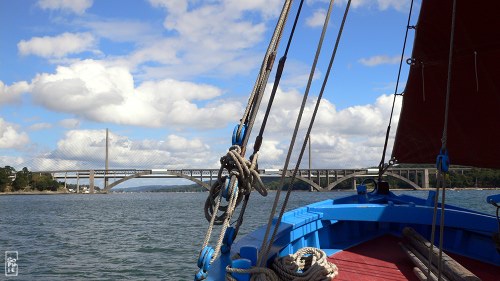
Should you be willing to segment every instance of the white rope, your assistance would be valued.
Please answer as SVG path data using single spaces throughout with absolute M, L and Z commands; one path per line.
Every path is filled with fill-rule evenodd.
M 232 281 L 237 279 L 231 276 L 231 273 L 242 273 L 251 274 L 251 280 L 260 281 L 278 281 L 280 280 L 287 281 L 291 280 L 296 281 L 328 281 L 334 278 L 338 275 L 338 269 L 336 265 L 328 261 L 325 251 L 312 247 L 304 247 L 296 252 L 295 254 L 288 255 L 274 260 L 273 267 L 274 271 L 268 268 L 262 267 L 254 267 L 247 269 L 231 268 L 229 265 L 226 269 L 226 280 Z
M 275 260 L 273 266 L 279 277 L 284 280 L 305 281 L 326 281 L 335 278 L 338 274 L 338 269 L 336 265 L 328 261 L 325 252 L 319 249 L 311 247 L 304 247 L 295 253 Z

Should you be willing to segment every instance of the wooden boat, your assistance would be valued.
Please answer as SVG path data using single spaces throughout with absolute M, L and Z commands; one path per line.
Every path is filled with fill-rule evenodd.
M 337 280 L 448 280 L 500 280 L 500 221 L 497 217 L 466 209 L 437 202 L 436 191 L 430 191 L 427 199 L 406 195 L 395 195 L 384 182 L 378 180 L 376 189 L 368 193 L 366 185 L 359 185 L 355 195 L 315 203 L 287 212 L 283 215 L 269 251 L 261 265 L 271 267 L 276 258 L 290 255 L 305 247 L 321 249 L 338 268 Z M 483 1 L 423 0 L 417 26 L 412 56 L 408 61 L 411 65 L 406 87 L 403 96 L 403 106 L 392 155 L 399 163 L 436 163 L 436 155 L 439 170 L 445 174 L 448 166 L 448 153 L 453 164 L 500 169 L 500 113 L 500 81 L 498 77 L 500 58 L 499 1 Z M 252 272 L 231 273 L 230 268 L 249 269 L 259 265 L 258 256 L 262 251 L 263 240 L 268 237 L 266 224 L 233 244 L 229 242 L 225 251 L 207 267 L 205 278 L 209 280 L 223 280 L 227 278 L 250 280 Z M 500 205 L 500 195 L 481 198 L 484 204 Z M 436 267 L 430 271 L 426 269 L 431 263 Z

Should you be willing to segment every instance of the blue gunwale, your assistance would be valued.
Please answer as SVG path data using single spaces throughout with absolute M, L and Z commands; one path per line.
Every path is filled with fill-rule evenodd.
M 407 226 L 412 227 L 423 236 L 430 239 L 433 210 L 432 201 L 435 191 L 430 191 L 427 199 L 406 195 L 396 195 L 391 192 L 386 195 L 374 194 L 354 195 L 318 202 L 286 212 L 284 215 L 274 243 L 270 251 L 271 261 L 275 255 L 282 256 L 293 253 L 303 247 L 315 247 L 320 248 L 330 255 L 384 235 L 388 234 L 400 237 L 402 229 Z M 446 204 L 445 220 L 444 247 L 446 251 L 496 265 L 500 267 L 500 254 L 496 251 L 492 236 L 498 229 L 498 223 L 496 217 L 486 214 Z M 266 229 L 265 224 L 253 232 L 243 237 L 232 246 L 231 252 L 223 255 L 215 261 L 210 268 L 208 280 L 224 280 L 226 266 L 231 263 L 230 257 L 238 253 L 243 246 L 251 246 L 259 249 Z M 439 235 L 436 235 L 436 244 Z

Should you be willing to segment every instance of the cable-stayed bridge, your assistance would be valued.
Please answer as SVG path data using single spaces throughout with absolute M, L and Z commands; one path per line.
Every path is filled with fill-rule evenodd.
M 208 190 L 214 181 L 217 180 L 219 169 L 181 169 L 179 170 L 155 169 L 88 169 L 86 170 L 67 170 L 45 171 L 38 171 L 33 173 L 50 173 L 54 179 L 65 182 L 71 179 L 76 179 L 77 185 L 87 183 L 89 184 L 90 193 L 94 193 L 95 179 L 104 179 L 104 192 L 108 192 L 114 187 L 130 179 L 139 178 L 145 179 L 150 178 L 181 178 L 189 180 L 200 185 Z M 350 180 L 354 189 L 357 180 L 367 177 L 376 177 L 378 174 L 378 169 L 299 169 L 296 179 L 309 185 L 311 191 L 327 191 L 334 190 L 340 184 L 346 181 Z M 398 179 L 407 183 L 414 189 L 429 188 L 429 182 L 431 177 L 437 175 L 437 170 L 433 168 L 389 168 L 385 174 L 386 177 L 390 177 Z M 260 169 L 259 174 L 263 177 L 270 177 L 279 178 L 284 172 L 279 169 Z M 449 168 L 451 170 L 462 174 L 471 168 Z M 289 170 L 285 172 L 285 177 L 291 177 L 293 171 Z M 228 175 L 224 173 L 223 176 Z

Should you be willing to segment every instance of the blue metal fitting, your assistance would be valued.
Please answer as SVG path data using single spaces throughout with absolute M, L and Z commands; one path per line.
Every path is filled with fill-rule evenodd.
M 203 271 L 203 270 L 200 269 L 196 274 L 194 280 L 195 281 L 199 281 L 204 280 L 208 277 L 208 273 Z
M 446 173 L 448 172 L 450 163 L 448 153 L 449 152 L 445 149 L 446 150 L 440 150 L 440 152 L 437 157 L 436 162 L 436 168 L 440 171 Z
M 251 268 L 251 261 L 247 259 L 236 259 L 238 260 L 233 260 L 231 263 L 231 267 L 234 268 L 243 269 L 247 269 Z M 249 281 L 250 279 L 250 274 L 248 273 L 231 273 L 232 277 L 239 281 Z
M 357 194 L 360 195 L 365 195 L 367 193 L 367 189 L 366 185 L 359 185 L 355 188 L 357 189 Z
M 498 195 L 491 195 L 487 197 L 486 201 L 491 204 L 495 205 L 496 203 L 496 205 L 500 204 L 500 194 L 496 194 Z
M 243 143 L 243 139 L 244 139 L 247 126 L 248 125 L 244 124 L 239 135 L 237 134 L 239 126 L 239 125 L 240 124 L 236 125 L 233 131 L 232 140 L 232 145 L 237 145 L 241 146 Z
M 238 192 L 238 187 L 237 183 L 231 193 L 230 191 L 231 185 L 232 187 L 231 177 L 227 177 L 225 181 L 224 187 L 222 189 L 222 197 L 226 199 L 226 201 L 229 201 L 232 194 L 236 192 Z
M 258 250 L 256 247 L 252 246 L 242 246 L 240 249 L 240 257 L 251 261 L 252 266 L 255 266 L 257 262 L 258 256 Z
M 221 248 L 221 252 L 224 253 L 224 254 L 229 252 L 231 248 L 231 246 L 234 241 L 235 232 L 235 228 L 233 227 L 228 227 L 226 230 L 223 240 L 223 244 Z
M 199 268 L 206 272 L 209 269 L 212 257 L 214 253 L 214 249 L 212 247 L 208 246 L 204 247 L 206 248 L 203 248 L 200 254 L 197 264 Z

